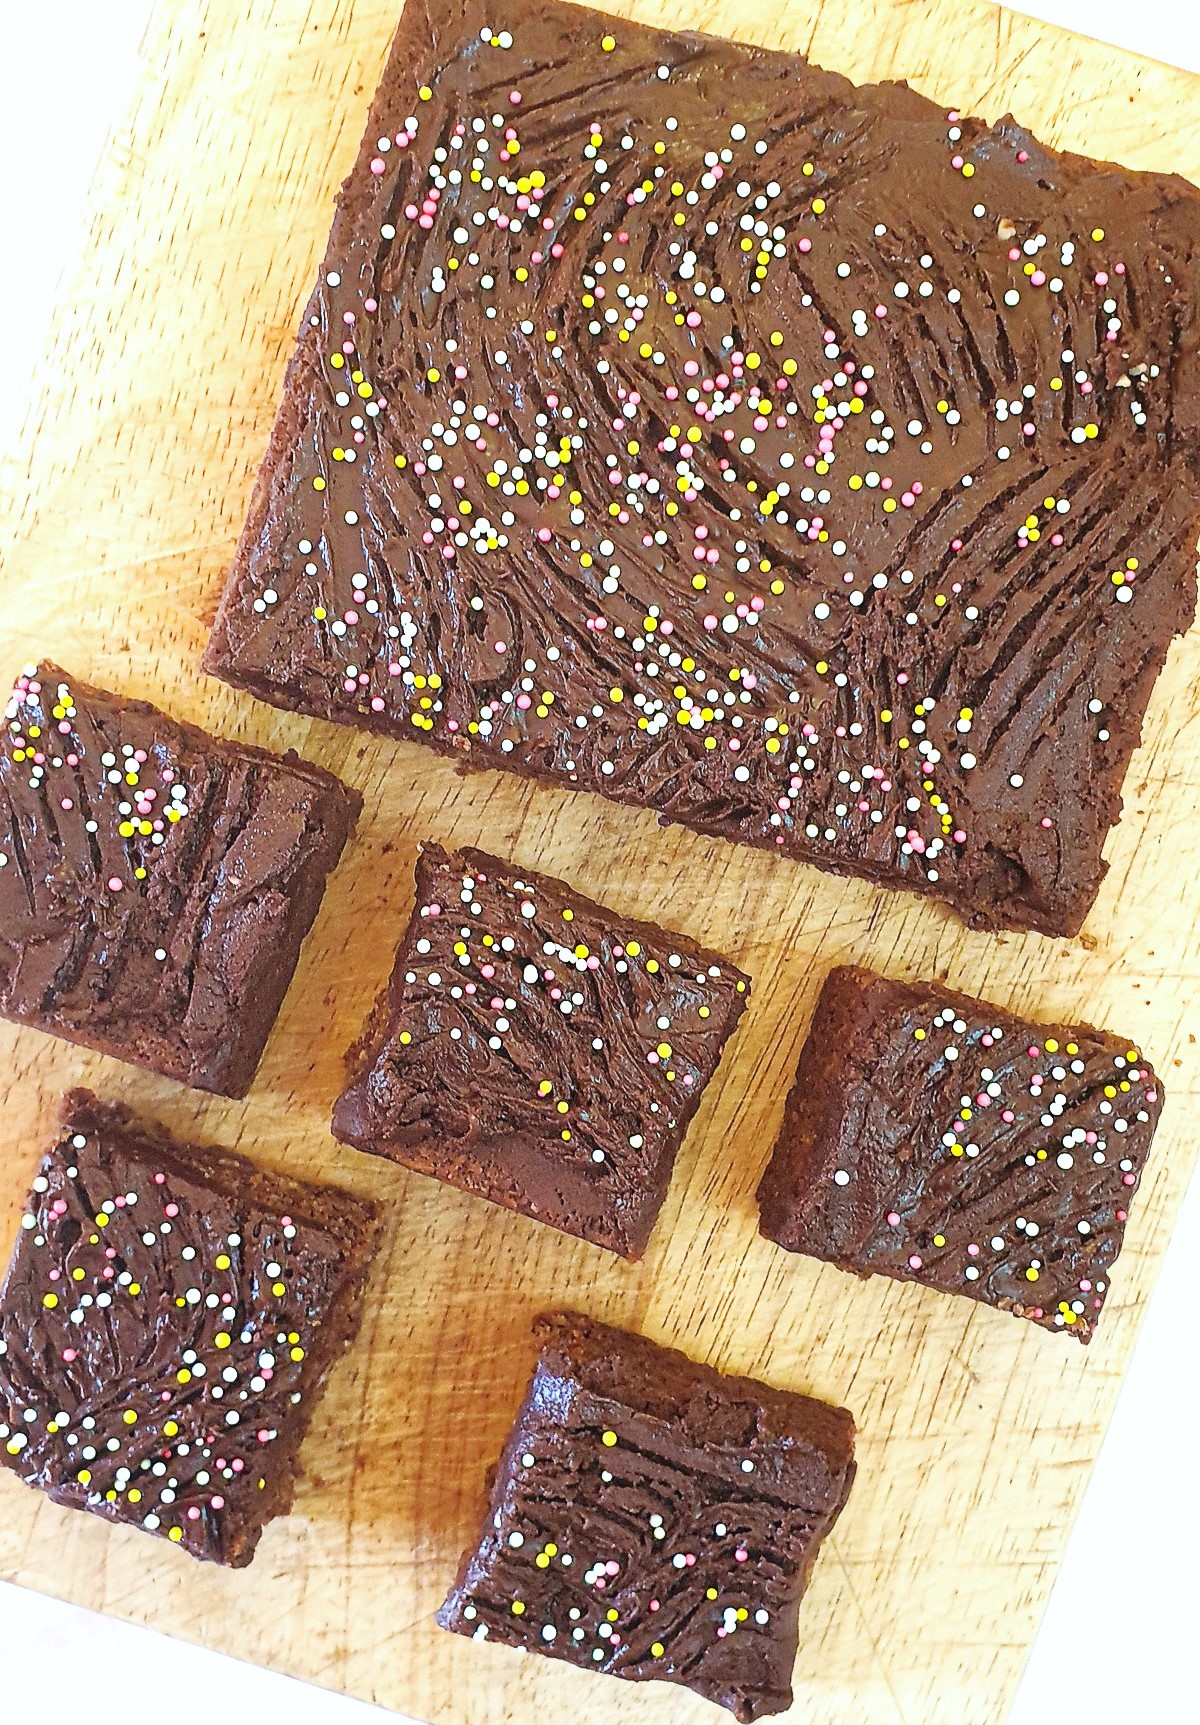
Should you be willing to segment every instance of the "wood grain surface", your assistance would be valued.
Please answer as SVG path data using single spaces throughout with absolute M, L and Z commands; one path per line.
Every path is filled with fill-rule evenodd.
M 6 1473 L 0 1480 L 0 1575 L 442 1723 L 520 1725 L 548 1716 L 607 1725 L 706 1725 L 716 1713 L 674 1686 L 612 1683 L 438 1632 L 431 1618 L 477 1519 L 484 1473 L 498 1452 L 531 1363 L 529 1319 L 548 1304 L 570 1302 L 733 1369 L 848 1404 L 861 1421 L 861 1475 L 820 1562 L 804 1609 L 793 1718 L 817 1725 L 990 1725 L 1004 1716 L 1118 1387 L 1194 1153 L 1198 1070 L 1193 1002 L 1200 966 L 1200 630 L 1173 649 L 1132 768 L 1102 896 L 1078 941 L 968 933 L 941 909 L 677 830 L 662 832 L 653 817 L 489 773 L 462 779 L 432 753 L 277 713 L 198 675 L 197 663 L 272 418 L 284 364 L 396 16 L 397 0 L 161 0 L 146 39 L 137 98 L 110 141 L 19 444 L 4 469 L 5 672 L 46 651 L 79 675 L 156 701 L 223 734 L 302 751 L 363 789 L 367 813 L 319 917 L 249 1100 L 209 1099 L 27 1031 L 0 1025 L 0 1237 L 11 1237 L 55 1093 L 80 1079 L 296 1174 L 328 1176 L 388 1202 L 390 1221 L 358 1347 L 336 1374 L 304 1452 L 308 1471 L 293 1515 L 269 1529 L 252 1568 L 232 1574 L 197 1565 L 164 1544 L 49 1505 Z M 485 846 L 566 877 L 592 896 L 724 948 L 756 977 L 753 1004 L 693 1127 L 650 1250 L 638 1267 L 333 1143 L 326 1128 L 342 1057 L 383 977 L 410 906 L 412 855 L 424 836 Z M 761 1241 L 752 1199 L 821 977 L 847 959 L 906 976 L 935 976 L 1021 1011 L 1092 1018 L 1136 1039 L 1166 1076 L 1170 1098 L 1097 1340 L 1089 1350 L 973 1304 L 878 1280 L 863 1284 Z M 1050 143 L 1200 177 L 1200 80 L 969 0 L 719 0 L 697 5 L 641 0 L 611 10 L 799 49 L 855 78 L 905 76 L 925 93 L 994 118 L 1009 108 Z

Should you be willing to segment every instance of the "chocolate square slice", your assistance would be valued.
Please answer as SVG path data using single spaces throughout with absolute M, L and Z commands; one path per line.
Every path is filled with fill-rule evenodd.
M 845 1504 L 855 1472 L 853 1419 L 845 1410 L 696 1364 L 680 1352 L 568 1312 L 544 1317 L 534 1326 L 542 1347 L 530 1387 L 495 1475 L 486 1519 L 437 1618 L 442 1627 L 628 1679 L 673 1680 L 747 1721 L 787 1709 L 798 1639 L 798 1607 L 818 1551 Z
M 1039 1025 L 934 984 L 896 982 L 860 968 L 841 967 L 827 976 L 799 1062 L 778 1140 L 759 1189 L 762 1234 L 780 1244 L 864 1276 L 881 1274 L 972 1298 L 1088 1342 L 1093 1335 L 1162 1105 L 1162 1084 L 1134 1044 L 1083 1024 Z
M 64 1098 L 56 1141 L 41 1160 L 0 1296 L 0 1462 L 55 1501 L 164 1536 L 196 1557 L 239 1568 L 250 1562 L 265 1524 L 291 1507 L 299 1447 L 328 1373 L 358 1328 L 361 1286 L 377 1239 L 376 1208 L 346 1193 L 267 1173 L 225 1151 L 182 1144 L 120 1107 L 77 1089 Z
M 471 849 L 450 853 L 430 843 L 417 858 L 415 910 L 397 953 L 392 975 L 348 1060 L 351 1078 L 332 1115 L 334 1136 L 634 1259 L 641 1256 L 664 1198 L 678 1148 L 748 998 L 749 980 L 727 960 L 689 940 L 599 906 L 561 882 Z
M 901 84 L 856 87 L 794 55 L 646 27 L 551 0 L 451 0 L 408 0 L 358 157 L 345 186 L 205 661 L 208 670 L 268 701 L 415 741 L 467 761 L 596 792 L 733 841 L 945 900 L 973 925 L 1075 933 L 1097 894 L 1127 765 L 1170 642 L 1193 617 L 1200 481 L 1200 192 L 1177 176 L 1132 172 L 1045 148 L 1010 117 L 993 124 L 942 109 Z
M 19 677 L 6 711 L 0 754 L 0 1014 L 204 1090 L 242 1097 L 251 1081 L 324 891 L 361 808 L 361 798 L 328 773 L 297 758 L 215 738 L 142 702 L 90 687 L 45 662 Z

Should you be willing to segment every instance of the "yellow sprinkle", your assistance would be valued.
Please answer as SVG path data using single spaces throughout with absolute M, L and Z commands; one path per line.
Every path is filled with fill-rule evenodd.
M 426 85 L 419 86 L 418 94 L 419 98 L 424 101 L 430 100 L 432 96 L 432 91 L 430 87 Z
M 313 489 L 319 492 L 323 491 L 326 487 L 326 481 L 319 476 L 313 479 Z
M 163 1431 L 165 1436 L 172 1437 L 178 1435 L 179 1428 L 177 1423 L 173 1420 L 169 1420 L 164 1424 Z
M 401 1044 L 406 1046 L 410 1044 L 412 1040 L 411 1033 L 406 1031 L 402 1031 L 399 1036 L 399 1040 Z
M 290 1351 L 290 1357 L 293 1362 L 301 1362 L 305 1356 L 303 1349 L 297 1346 L 293 1346 Z
M 627 943 L 625 949 L 626 952 L 629 957 L 635 957 L 639 956 L 641 949 L 638 942 L 635 940 Z
M 613 51 L 616 46 L 616 39 L 610 34 L 604 36 L 601 41 L 602 50 L 606 52 Z
M 1039 1274 L 1037 1270 L 1031 1267 L 1025 1273 L 1027 1281 L 1034 1282 L 1038 1280 Z
M 274 1297 L 281 1298 L 285 1295 L 286 1291 L 285 1284 L 281 1281 L 276 1281 L 272 1286 L 271 1290 Z
M 135 1281 L 129 1284 L 128 1291 L 131 1296 L 135 1296 L 141 1293 L 141 1284 Z
M 134 1409 L 125 1409 L 122 1415 L 123 1422 L 128 1425 L 136 1424 L 138 1415 Z
M 55 1308 L 59 1304 L 57 1295 L 51 1292 L 43 1295 L 43 1306 L 49 1309 Z
M 662 1657 L 665 1651 L 663 1644 L 657 1641 L 652 1644 L 651 1651 L 653 1657 Z
M 616 1433 L 610 1430 L 606 1430 L 602 1435 L 602 1441 L 605 1447 L 614 1447 L 618 1442 Z
M 342 369 L 346 363 L 343 355 L 339 353 L 335 353 L 330 356 L 330 365 L 335 369 Z
M 973 164 L 968 162 L 963 165 L 962 172 L 963 177 L 968 178 L 974 177 L 975 169 Z
M 1096 242 L 1102 241 L 1105 237 L 1105 232 L 1101 227 L 1097 227 L 1092 230 L 1091 235 L 1092 240 Z
M 814 212 L 819 215 L 825 212 L 826 206 L 825 200 L 819 197 L 813 200 L 812 208 Z
M 168 1539 L 177 1543 L 181 1541 L 183 1537 L 182 1529 L 176 1526 L 168 1529 Z
M 86 1486 L 91 1482 L 92 1476 L 89 1469 L 82 1469 L 77 1476 L 78 1481 Z
M 220 1350 L 227 1349 L 231 1344 L 231 1336 L 226 1332 L 218 1332 L 214 1338 L 215 1346 Z
M 940 1248 L 945 1246 L 946 1242 L 945 1237 L 940 1234 L 933 1236 L 933 1242 L 934 1246 Z

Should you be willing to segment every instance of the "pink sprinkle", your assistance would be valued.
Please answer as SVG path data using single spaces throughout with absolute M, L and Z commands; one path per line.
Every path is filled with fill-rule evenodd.
M 114 876 L 109 878 L 107 885 L 109 890 L 116 892 L 123 890 L 123 882 L 117 877 Z
M 70 811 L 73 807 L 73 801 L 69 798 L 62 798 L 60 806 L 65 811 Z
M 919 1270 L 922 1266 L 922 1258 L 915 1254 L 909 1257 L 908 1263 L 910 1268 L 914 1270 Z
M 174 1218 L 178 1216 L 179 1212 L 179 1208 L 177 1204 L 173 1203 L 168 1203 L 164 1208 L 164 1214 L 169 1218 Z
M 744 1547 L 740 1547 L 735 1550 L 734 1557 L 736 1562 L 742 1563 L 746 1562 L 748 1558 L 748 1552 Z
M 200 1519 L 201 1511 L 197 1506 L 192 1506 L 187 1511 L 187 1518 L 191 1521 L 195 1521 Z
M 1136 1185 L 1136 1175 L 1131 1172 L 1123 1175 L 1123 1184 L 1129 1187 Z
M 494 649 L 497 654 L 504 654 L 507 650 L 507 643 L 500 641 L 496 641 Z
M 385 163 L 382 157 L 375 157 L 370 164 L 370 170 L 373 175 L 380 176 L 385 172 Z
M 812 247 L 812 242 L 807 238 L 801 238 L 798 244 L 798 249 L 803 253 L 807 253 L 811 251 Z
M 1043 817 L 1040 824 L 1045 830 L 1053 827 L 1053 820 L 1049 817 Z
M 211 1500 L 211 1506 L 213 1510 L 222 1510 L 225 1506 L 225 1501 L 222 1496 L 216 1495 Z
M 901 1218 L 899 1214 L 893 1211 L 887 1215 L 887 1221 L 890 1226 L 897 1226 L 900 1224 Z
M 517 106 L 521 104 L 522 97 L 520 91 L 513 89 L 509 94 L 509 98 L 510 104 Z
M 70 1363 L 76 1359 L 77 1355 L 77 1351 L 72 1348 L 67 1348 L 62 1351 L 62 1358 L 65 1362 Z

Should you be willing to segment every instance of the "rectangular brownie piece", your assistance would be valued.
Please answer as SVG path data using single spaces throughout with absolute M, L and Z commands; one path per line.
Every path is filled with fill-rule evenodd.
M 81 1089 L 64 1097 L 56 1139 L 40 1163 L 0 1295 L 0 1462 L 56 1502 L 159 1534 L 200 1558 L 239 1568 L 250 1562 L 265 1524 L 291 1506 L 300 1444 L 326 1376 L 358 1328 L 361 1285 L 376 1245 L 377 1209 L 349 1194 L 264 1172 L 239 1155 L 177 1143 L 164 1131 Z
M 710 833 L 948 901 L 973 925 L 1076 933 L 1106 871 L 1101 852 L 1156 675 L 1194 610 L 1200 438 L 1200 193 L 1178 177 L 1130 171 L 1044 148 L 1009 117 L 993 125 L 941 109 L 901 84 L 856 87 L 794 55 L 654 29 L 547 0 L 510 0 L 501 29 L 484 0 L 409 0 L 329 240 L 205 662 L 211 672 L 274 703 L 421 742 L 458 758 L 601 793 Z
M 862 1275 L 880 1274 L 967 1296 L 1087 1342 L 1092 1338 L 1123 1238 L 1125 1221 L 1162 1109 L 1162 1086 L 1149 1064 L 1128 1041 L 1086 1025 L 1038 1025 L 932 983 L 904 984 L 856 967 L 838 967 L 827 977 L 801 1054 L 774 1153 L 760 1184 L 761 1232 L 781 1245 Z
M 451 853 L 429 843 L 417 858 L 415 906 L 392 972 L 358 1043 L 348 1053 L 349 1081 L 333 1112 L 334 1136 L 629 1257 L 640 1257 L 664 1199 L 678 1147 L 748 999 L 749 979 L 726 959 L 682 937 L 597 905 L 561 882 L 471 849 Z
M 855 1473 L 853 1419 L 845 1410 L 692 1362 L 683 1354 L 573 1313 L 544 1316 L 534 1326 L 541 1349 L 529 1389 L 496 1472 L 478 1544 L 469 1549 L 437 1620 L 446 1629 L 536 1652 L 626 1679 L 673 1680 L 747 1721 L 788 1709 L 798 1637 L 798 1607 L 819 1549 L 845 1504 Z
M 150 704 L 89 687 L 48 661 L 20 675 L 6 710 L 0 761 L 0 1014 L 205 1090 L 242 1097 L 251 1081 L 323 894 L 360 810 L 362 800 L 332 775 L 299 759 L 220 739 L 169 717 Z

